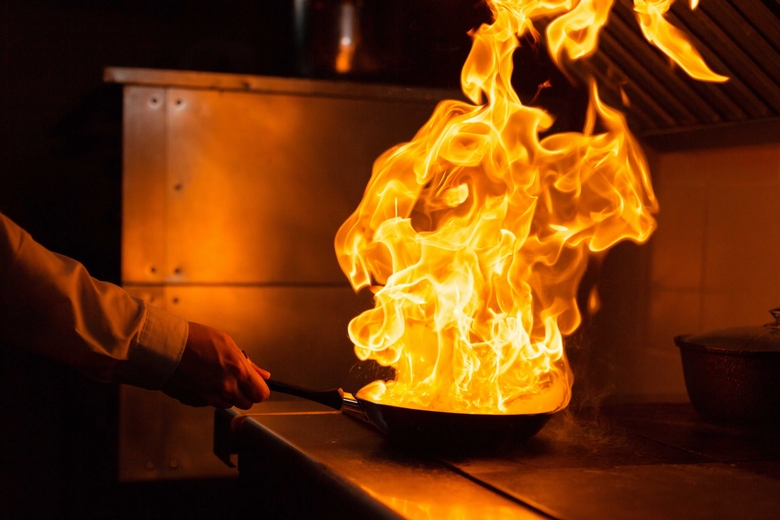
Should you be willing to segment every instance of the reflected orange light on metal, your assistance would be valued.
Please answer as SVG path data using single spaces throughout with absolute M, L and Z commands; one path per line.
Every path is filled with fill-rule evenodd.
M 369 286 L 375 296 L 375 307 L 352 320 L 348 329 L 358 357 L 396 368 L 395 381 L 377 381 L 360 390 L 361 398 L 406 407 L 467 413 L 538 413 L 556 411 L 568 405 L 573 377 L 563 350 L 563 336 L 572 333 L 581 322 L 575 296 L 590 252 L 605 250 L 621 240 L 646 241 L 656 226 L 652 214 L 658 210 L 645 157 L 621 114 L 603 103 L 593 82 L 588 86 L 591 100 L 584 130 L 539 137 L 554 121 L 543 109 L 523 105 L 512 87 L 513 55 L 520 34 L 534 33 L 534 20 L 556 16 L 546 30 L 555 62 L 587 56 L 595 50 L 599 29 L 605 24 L 612 0 L 491 0 L 494 22 L 473 32 L 473 46 L 462 72 L 462 89 L 471 102 L 443 101 L 412 141 L 390 149 L 377 159 L 361 204 L 340 229 L 334 241 L 339 262 L 356 290 Z
M 518 508 L 498 504 L 476 503 L 461 503 L 452 499 L 435 502 L 428 500 L 411 500 L 403 498 L 384 496 L 370 493 L 404 517 L 413 520 L 462 520 L 472 518 L 477 518 L 481 520 L 533 520 L 538 519 L 539 515 L 529 510 L 523 511 Z
M 340 7 L 339 22 L 339 46 L 335 61 L 335 70 L 339 73 L 349 73 L 353 68 L 354 57 L 356 48 L 357 28 L 356 6 L 350 1 L 343 1 Z

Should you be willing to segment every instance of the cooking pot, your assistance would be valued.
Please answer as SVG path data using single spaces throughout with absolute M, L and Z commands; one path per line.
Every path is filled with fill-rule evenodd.
M 519 443 L 531 438 L 544 426 L 553 414 L 549 413 L 531 414 L 474 414 L 423 410 L 377 403 L 344 392 L 340 389 L 318 391 L 272 380 L 266 380 L 271 390 L 318 402 L 369 423 L 394 441 L 406 444 L 444 449 L 475 449 L 481 447 L 488 450 L 511 443 Z
M 770 311 L 776 322 L 760 326 L 735 328 L 675 337 L 675 342 L 680 349 L 686 386 L 693 406 L 702 417 L 711 421 L 750 425 L 780 426 L 780 307 Z

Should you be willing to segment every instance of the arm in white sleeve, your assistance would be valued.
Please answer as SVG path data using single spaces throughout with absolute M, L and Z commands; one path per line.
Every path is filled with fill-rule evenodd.
M 188 322 L 130 296 L 121 287 L 91 278 L 84 266 L 72 259 L 51 252 L 33 240 L 31 236 L 5 216 L 0 213 L 0 342 L 26 349 L 69 364 L 96 380 L 107 382 L 120 382 L 151 389 L 162 389 L 178 366 L 187 340 Z

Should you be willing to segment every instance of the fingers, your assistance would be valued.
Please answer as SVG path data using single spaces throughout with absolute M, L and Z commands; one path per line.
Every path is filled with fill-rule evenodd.
M 241 395 L 236 395 L 236 406 L 243 409 L 250 408 L 252 404 L 261 402 L 269 397 L 270 392 L 261 373 L 270 377 L 270 373 L 257 367 L 249 358 L 245 350 L 240 350 L 241 369 L 236 375 L 237 393 Z M 239 350 L 231 338 L 230 342 L 235 348 L 235 350 Z
M 239 393 L 239 394 L 234 397 L 234 401 L 233 406 L 241 409 L 246 410 L 250 409 L 255 403 L 255 402 L 245 397 Z
M 224 381 L 220 391 L 216 392 L 212 399 L 212 405 L 218 408 L 229 408 L 234 406 L 245 410 L 250 408 L 257 402 L 249 396 L 247 387 L 240 377 L 230 377 Z
M 270 391 L 259 371 L 255 369 L 256 366 L 251 361 L 247 359 L 247 365 L 246 378 L 242 381 L 239 382 L 239 387 L 245 396 L 255 402 L 261 402 L 268 398 L 270 394 Z M 264 372 L 270 376 L 269 372 L 263 371 Z
M 270 378 L 271 377 L 271 373 L 259 367 L 250 360 L 252 367 L 262 378 L 266 380 Z

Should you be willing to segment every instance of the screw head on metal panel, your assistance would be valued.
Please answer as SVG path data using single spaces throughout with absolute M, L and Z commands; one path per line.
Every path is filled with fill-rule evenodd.
M 174 190 L 179 191 L 181 191 L 183 187 L 182 183 L 178 183 L 174 185 Z
M 174 297 L 172 300 L 172 301 L 174 304 L 178 304 L 179 303 L 179 299 L 178 297 Z
M 179 98 L 180 99 L 176 99 L 175 104 L 176 108 L 181 109 L 183 109 L 184 108 L 186 104 L 184 100 Z
M 172 469 L 176 469 L 178 466 L 178 461 L 175 459 L 171 459 L 169 464 Z
M 161 102 L 160 96 L 156 95 L 153 95 L 149 100 L 149 104 L 152 108 L 156 108 L 160 106 Z
M 154 468 L 154 463 L 151 461 L 147 461 L 145 465 L 145 468 L 148 470 L 153 470 Z

